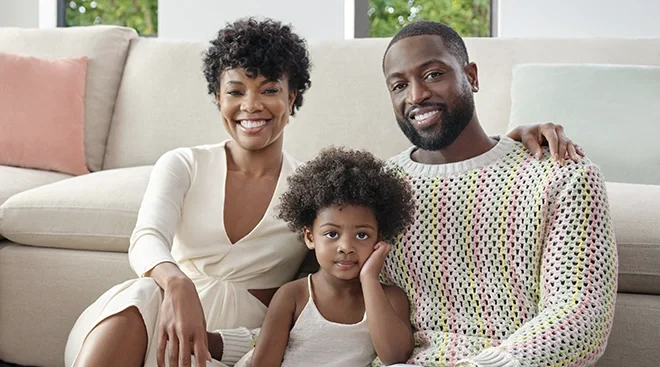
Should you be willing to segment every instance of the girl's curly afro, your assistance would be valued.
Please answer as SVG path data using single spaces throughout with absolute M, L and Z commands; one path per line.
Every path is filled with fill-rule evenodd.
M 403 179 L 399 174 L 387 167 L 385 163 L 368 152 L 331 147 L 323 150 L 317 157 L 298 168 L 295 173 L 288 177 L 289 190 L 281 196 L 278 217 L 286 221 L 293 231 L 301 232 L 304 227 L 311 228 L 319 210 L 335 205 L 364 205 L 374 212 L 378 225 L 380 234 L 386 239 L 390 239 L 402 232 L 412 219 L 414 208 L 414 203 L 409 185 Z

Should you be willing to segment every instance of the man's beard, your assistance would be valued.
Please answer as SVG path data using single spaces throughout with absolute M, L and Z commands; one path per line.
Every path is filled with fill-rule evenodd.
M 450 110 L 446 104 L 426 102 L 421 103 L 416 107 L 438 107 L 442 109 L 441 114 L 441 126 L 440 131 L 429 134 L 420 133 L 407 118 L 397 116 L 396 118 L 400 128 L 414 146 L 426 150 L 433 151 L 442 150 L 454 142 L 471 120 L 474 112 L 474 99 L 468 85 L 463 88 L 463 92 L 459 98 L 459 100 Z

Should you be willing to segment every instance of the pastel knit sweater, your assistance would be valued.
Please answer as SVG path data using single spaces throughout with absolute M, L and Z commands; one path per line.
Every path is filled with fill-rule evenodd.
M 415 221 L 394 243 L 382 274 L 384 282 L 397 285 L 405 291 L 411 304 L 411 321 L 415 331 L 416 347 L 409 363 L 427 366 L 479 366 L 483 367 L 544 366 L 587 366 L 593 364 L 604 351 L 613 320 L 617 275 L 617 258 L 605 187 L 599 168 L 586 159 L 562 167 L 546 153 L 543 160 L 538 161 L 518 143 L 502 136 L 493 149 L 475 158 L 454 164 L 434 165 L 419 164 L 410 159 L 412 148 L 391 159 L 390 163 L 401 171 L 412 186 L 416 203 Z

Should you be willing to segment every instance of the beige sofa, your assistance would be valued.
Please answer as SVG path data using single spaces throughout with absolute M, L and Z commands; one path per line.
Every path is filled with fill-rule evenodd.
M 86 155 L 91 174 L 78 177 L 0 165 L 0 234 L 6 238 L 0 240 L 0 360 L 27 365 L 61 366 L 68 332 L 81 311 L 110 286 L 134 276 L 129 267 L 126 252 L 139 205 L 147 183 L 151 165 L 163 153 L 172 148 L 220 141 L 226 138 L 215 106 L 211 103 L 201 71 L 201 54 L 207 45 L 202 42 L 186 42 L 139 38 L 131 29 L 107 27 L 40 30 L 0 28 L 0 50 L 52 58 L 81 55 L 89 56 L 86 97 Z M 367 39 L 310 45 L 313 63 L 312 84 L 298 117 L 286 128 L 285 149 L 301 160 L 308 159 L 323 147 L 332 144 L 368 149 L 386 159 L 409 145 L 395 122 L 379 64 L 388 39 Z M 660 328 L 660 210 L 660 186 L 607 183 L 620 256 L 619 287 L 615 321 L 607 350 L 598 367 L 629 366 L 660 367 L 660 351 L 657 333 Z M 516 64 L 535 62 L 607 63 L 660 65 L 660 39 L 630 40 L 561 40 L 467 39 L 471 58 L 479 64 L 481 90 L 476 98 L 479 115 L 489 134 L 504 134 L 508 128 L 512 67 Z

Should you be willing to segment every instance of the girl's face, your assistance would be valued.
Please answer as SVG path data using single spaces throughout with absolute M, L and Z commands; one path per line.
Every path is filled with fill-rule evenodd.
M 251 79 L 243 68 L 237 68 L 224 71 L 221 76 L 220 89 L 216 97 L 219 104 L 224 126 L 231 137 L 239 146 L 247 150 L 255 151 L 267 147 L 273 143 L 282 139 L 282 132 L 288 121 L 296 94 L 288 89 L 288 78 L 285 76 L 278 80 L 270 80 L 261 75 Z
M 319 211 L 311 229 L 304 228 L 304 237 L 308 248 L 315 250 L 317 260 L 321 268 L 328 274 L 343 280 L 351 280 L 359 277 L 360 270 L 368 258 L 374 252 L 374 247 L 378 240 L 378 227 L 376 218 L 372 210 L 364 206 L 358 205 L 347 205 L 343 206 L 330 206 Z

